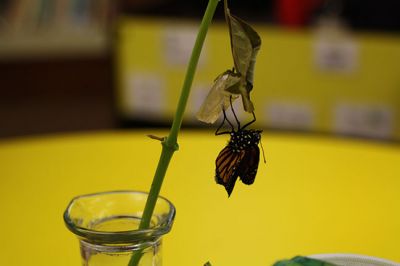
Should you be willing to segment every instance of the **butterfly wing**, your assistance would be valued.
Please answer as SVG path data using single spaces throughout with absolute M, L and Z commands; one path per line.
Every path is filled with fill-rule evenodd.
M 253 184 L 257 173 L 259 161 L 260 154 L 259 147 L 256 145 L 252 145 L 245 150 L 245 154 L 239 165 L 238 170 L 238 175 L 239 175 L 242 182 L 247 185 Z
M 239 166 L 245 154 L 245 150 L 238 152 L 233 152 L 232 147 L 226 146 L 219 154 L 216 160 L 216 174 L 215 179 L 217 183 L 224 186 L 229 196 L 232 192 L 239 174 L 238 169 L 239 171 Z

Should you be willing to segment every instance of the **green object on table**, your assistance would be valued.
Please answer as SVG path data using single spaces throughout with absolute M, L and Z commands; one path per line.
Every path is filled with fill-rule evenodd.
M 337 266 L 334 264 L 330 263 L 319 260 L 301 256 L 296 256 L 289 260 L 282 260 L 277 262 L 272 265 L 274 266 Z

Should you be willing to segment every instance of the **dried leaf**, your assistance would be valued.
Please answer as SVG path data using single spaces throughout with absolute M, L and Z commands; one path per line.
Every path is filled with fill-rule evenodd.
M 256 58 L 261 45 L 261 39 L 257 32 L 247 23 L 239 18 L 231 14 L 227 5 L 227 1 L 225 1 L 225 14 L 229 29 L 231 41 L 231 47 L 235 68 L 235 69 L 241 76 L 241 81 L 237 87 L 231 88 L 229 92 L 242 95 L 243 103 L 245 111 L 250 112 L 254 112 L 254 107 L 250 99 L 250 91 L 252 90 L 254 81 L 254 73 Z
M 231 18 L 235 19 L 240 25 L 242 28 L 251 44 L 251 54 L 252 55 L 241 58 L 241 56 L 239 53 L 239 60 L 245 61 L 245 59 L 248 64 L 246 65 L 248 69 L 244 69 L 245 73 L 246 81 L 250 83 L 251 83 L 251 89 L 254 82 L 254 71 L 256 60 L 256 58 L 261 46 L 261 39 L 257 32 L 248 24 L 244 21 L 232 15 L 231 14 Z M 241 71 L 238 72 L 242 73 Z
M 222 112 L 222 108 L 227 109 L 230 105 L 230 96 L 234 96 L 232 98 L 233 102 L 238 96 L 237 93 L 229 92 L 229 88 L 237 87 L 240 81 L 240 76 L 228 70 L 217 77 L 211 89 L 202 105 L 199 110 L 196 116 L 198 120 L 207 123 L 214 123 L 219 117 Z

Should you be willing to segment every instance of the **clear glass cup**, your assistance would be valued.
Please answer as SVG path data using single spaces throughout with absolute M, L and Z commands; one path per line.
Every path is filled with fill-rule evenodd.
M 171 202 L 162 197 L 158 198 L 151 221 L 151 225 L 149 229 L 139 230 L 138 229 L 148 194 L 144 192 L 132 191 L 112 191 L 75 197 L 68 206 L 64 214 L 64 220 L 68 229 L 74 233 L 79 239 L 82 261 L 82 265 L 87 266 L 128 266 L 131 257 L 136 253 L 140 253 L 140 262 L 136 265 L 145 266 L 158 266 L 162 265 L 162 256 L 161 252 L 162 242 L 162 236 L 169 232 L 172 226 L 175 214 L 175 208 Z

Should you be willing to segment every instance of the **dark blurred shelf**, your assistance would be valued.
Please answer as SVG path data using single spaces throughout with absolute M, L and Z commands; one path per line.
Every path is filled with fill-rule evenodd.
M 400 32 L 400 1 L 388 0 L 350 0 L 352 1 L 341 0 L 257 0 L 252 1 L 229 1 L 230 8 L 232 13 L 248 21 L 253 22 L 273 24 L 277 26 L 284 26 L 280 20 L 278 8 L 284 2 L 284 6 L 293 8 L 286 11 L 291 16 L 299 16 L 299 8 L 294 8 L 306 5 L 314 6 L 309 10 L 303 26 L 307 26 L 314 23 L 320 15 L 338 12 L 340 17 L 354 30 L 369 31 Z M 127 15 L 140 16 L 172 17 L 177 18 L 201 18 L 208 1 L 165 0 L 142 1 L 130 0 L 123 0 L 121 6 L 121 11 Z M 222 0 L 214 16 L 215 20 L 224 20 Z
M 61 58 L 66 57 L 77 57 L 100 56 L 106 53 L 109 48 L 109 37 L 105 31 L 98 28 L 89 28 L 87 29 L 72 31 L 63 31 L 63 29 L 54 29 L 50 31 L 43 31 L 24 33 L 0 32 L 0 61 L 18 60 L 22 60 L 51 57 L 57 57 Z
M 0 79 L 1 83 L 0 96 L 0 137 L 8 137 L 35 134 L 112 128 L 115 124 L 113 110 L 114 101 L 113 100 L 111 55 L 61 58 L 41 59 L 20 61 L 0 62 Z

